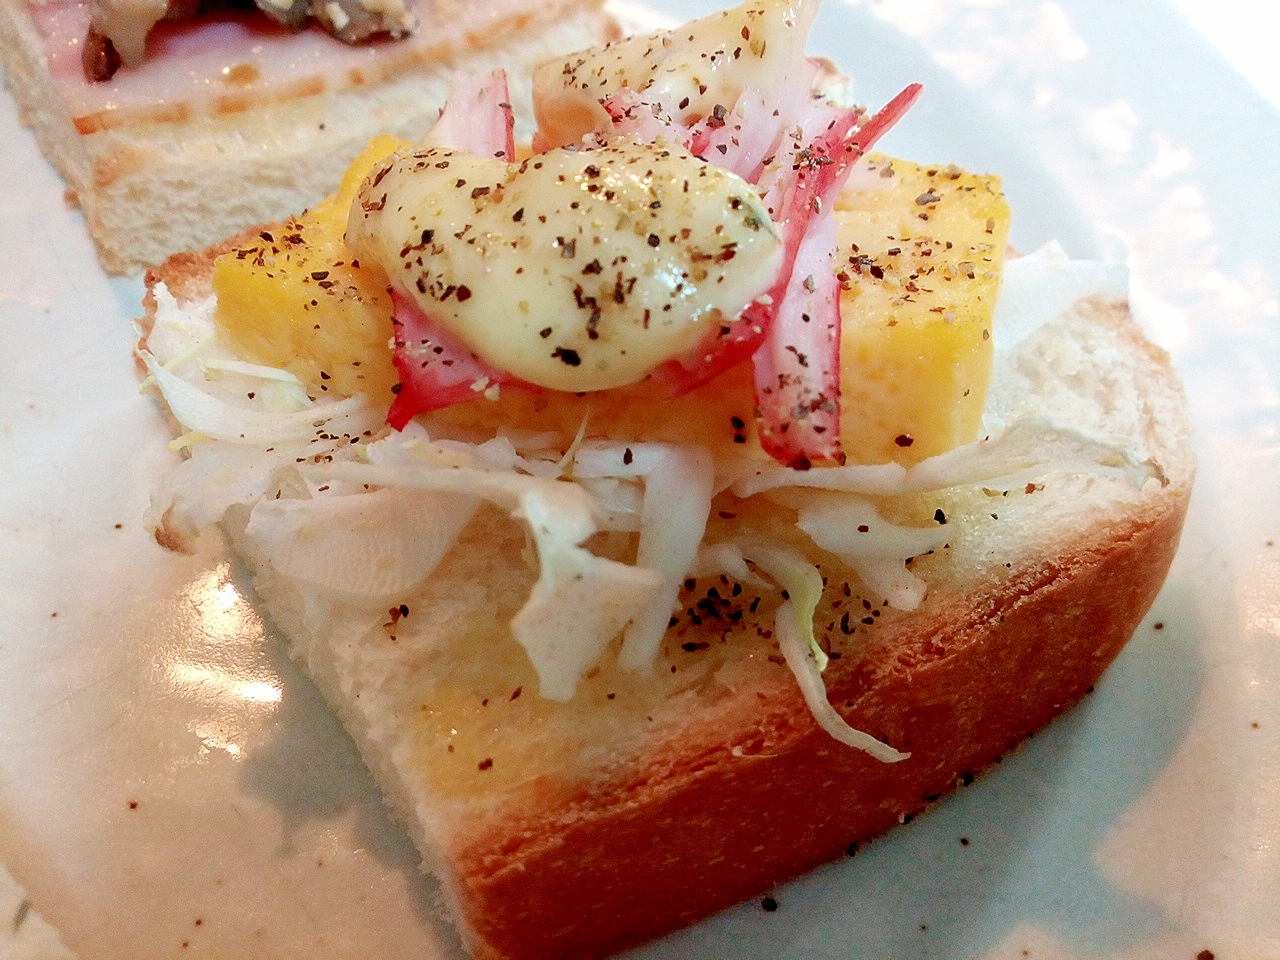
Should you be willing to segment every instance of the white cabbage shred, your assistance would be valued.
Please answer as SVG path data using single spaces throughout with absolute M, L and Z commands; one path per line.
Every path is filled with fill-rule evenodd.
M 906 527 L 883 520 L 868 497 L 933 491 L 975 482 L 1030 479 L 1050 455 L 1088 472 L 1118 473 L 1141 485 L 1151 469 L 1119 448 L 1043 421 L 1014 421 L 979 441 L 914 466 L 851 466 L 798 471 L 767 463 L 742 474 L 741 464 L 717 464 L 704 447 L 656 442 L 607 442 L 585 439 L 586 423 L 567 451 L 555 435 L 512 431 L 475 443 L 431 437 L 418 422 L 397 433 L 384 428 L 383 412 L 363 398 L 310 398 L 292 373 L 240 360 L 217 340 L 211 301 L 183 308 L 159 285 L 155 325 L 138 351 L 150 374 L 144 386 L 156 389 L 186 432 L 176 445 L 190 453 L 164 480 L 153 501 L 148 520 L 181 540 L 222 519 L 231 507 L 247 508 L 246 535 L 278 573 L 333 596 L 386 605 L 425 583 L 483 502 L 494 504 L 524 526 L 536 553 L 537 579 L 510 626 L 538 674 L 541 696 L 565 701 L 620 635 L 619 665 L 632 670 L 650 668 L 658 654 L 684 578 L 726 573 L 744 583 L 787 592 L 776 613 L 776 637 L 816 721 L 836 739 L 889 763 L 906 755 L 849 726 L 829 702 L 821 675 L 828 659 L 814 636 L 813 621 L 822 590 L 821 572 L 796 546 L 753 533 L 710 544 L 703 540 L 714 493 L 727 489 L 740 498 L 765 496 L 796 510 L 796 530 L 852 568 L 869 589 L 898 609 L 916 609 L 928 587 L 906 562 L 941 546 L 945 536 L 940 526 Z M 1072 292 L 1108 292 L 1117 279 L 1103 268 L 1083 269 L 1050 249 L 1011 263 L 1013 297 L 1030 298 L 1036 276 L 1051 275 L 1054 302 L 1074 303 Z M 630 564 L 598 555 L 583 544 L 600 532 L 632 538 L 635 559 Z
M 814 636 L 813 620 L 823 589 L 822 575 L 798 550 L 788 545 L 758 540 L 743 543 L 745 555 L 785 589 L 788 597 L 778 608 L 776 614 L 776 633 L 784 658 L 795 676 L 808 706 L 818 724 L 838 741 L 862 750 L 883 762 L 896 762 L 907 758 L 910 754 L 901 752 L 865 733 L 849 726 L 829 702 L 821 675 L 828 658 Z

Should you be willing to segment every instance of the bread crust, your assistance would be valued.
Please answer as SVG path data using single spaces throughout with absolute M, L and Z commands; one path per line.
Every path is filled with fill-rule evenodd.
M 1124 646 L 1157 595 L 1176 550 L 1188 500 L 1183 490 L 1169 490 L 1132 518 L 1077 545 L 1077 552 L 1020 579 L 1020 588 L 978 604 L 953 596 L 926 615 L 900 619 L 881 639 L 877 659 L 848 672 L 837 661 L 826 675 L 831 699 L 854 728 L 874 732 L 912 756 L 890 765 L 836 743 L 815 724 L 797 690 L 776 699 L 765 713 L 747 699 L 732 718 L 716 717 L 721 729 L 690 729 L 684 756 L 647 756 L 628 771 L 626 782 L 580 795 L 550 815 L 505 824 L 471 839 L 456 852 L 458 900 L 476 934 L 467 944 L 477 958 L 519 960 L 590 960 L 647 941 L 764 892 L 905 821 L 990 766 L 1090 691 Z M 736 754 L 722 733 L 725 723 L 740 731 L 751 752 Z
M 907 614 L 861 600 L 850 572 L 825 561 L 826 589 L 815 621 L 836 653 L 825 675 L 829 699 L 850 724 L 911 755 L 890 765 L 838 743 L 816 725 L 771 636 L 772 607 L 739 606 L 737 619 L 687 617 L 671 629 L 658 673 L 686 663 L 680 650 L 728 644 L 734 676 L 713 675 L 719 693 L 654 732 L 642 732 L 636 749 L 591 775 L 549 783 L 543 778 L 475 802 L 435 797 L 413 754 L 414 713 L 431 701 L 378 699 L 377 682 L 359 674 L 359 647 L 376 639 L 316 628 L 296 583 L 274 572 L 243 535 L 243 519 L 227 524 L 233 543 L 250 564 L 260 600 L 342 719 L 443 890 L 465 946 L 479 960 L 593 960 L 652 939 L 768 890 L 905 821 L 985 770 L 1091 691 L 1153 604 L 1177 549 L 1194 475 L 1182 390 L 1164 352 L 1143 339 L 1123 304 L 1093 302 L 1077 306 L 1078 339 L 1101 343 L 1098 355 L 1119 354 L 1145 400 L 1131 422 L 1098 424 L 1102 432 L 1120 431 L 1148 461 L 1149 477 L 1139 488 L 1118 480 L 1099 506 L 1078 508 L 1037 540 L 1036 513 L 1044 486 L 965 492 L 951 521 L 982 545 L 959 560 L 953 550 L 918 559 L 930 591 L 920 609 Z M 516 595 L 529 583 L 518 545 L 503 544 L 493 521 L 446 556 L 438 598 L 457 595 L 462 617 L 502 621 L 501 585 L 511 581 Z M 164 281 L 181 302 L 208 294 L 213 260 L 244 236 L 197 253 L 179 255 L 148 275 L 148 286 Z M 429 668 L 434 654 L 419 656 L 402 640 L 392 662 L 404 677 Z M 1089 494 L 1092 481 L 1051 474 L 1045 482 L 1064 501 Z M 681 606 L 694 611 L 708 584 L 687 583 Z M 854 608 L 857 632 L 836 625 Z M 415 610 L 432 609 L 430 596 L 409 599 Z

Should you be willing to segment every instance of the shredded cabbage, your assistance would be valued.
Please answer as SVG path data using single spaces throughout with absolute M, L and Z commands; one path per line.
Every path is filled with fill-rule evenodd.
M 205 371 L 232 373 L 268 381 L 274 381 L 300 386 L 301 382 L 293 373 L 281 369 L 239 360 L 230 360 L 214 357 L 202 360 L 201 365 Z
M 467 494 L 385 488 L 375 491 L 303 498 L 260 499 L 253 508 L 244 531 L 278 572 L 335 593 L 390 602 L 424 582 L 473 516 L 481 501 Z
M 745 585 L 761 586 L 764 582 L 753 573 L 747 563 L 738 544 L 733 542 L 721 542 L 712 544 L 702 544 L 689 572 L 692 577 L 702 577 L 725 573 Z
M 289 446 L 270 452 L 242 445 L 207 442 L 192 444 L 189 457 L 167 473 L 152 498 L 145 522 L 152 528 L 166 527 L 183 541 L 192 541 L 201 528 L 219 522 L 231 507 L 238 504 L 251 505 L 263 497 L 277 483 L 281 472 L 293 468 L 300 454 Z
M 901 610 L 918 608 L 927 586 L 904 562 L 940 546 L 947 531 L 888 524 L 866 498 L 935 491 L 981 482 L 1011 484 L 1037 478 L 1050 460 L 1056 470 L 1118 475 L 1139 486 L 1158 473 L 1123 446 L 1036 418 L 991 425 L 990 436 L 908 468 L 895 464 L 798 470 L 741 459 L 717 462 L 699 445 L 589 441 L 585 421 L 566 450 L 558 434 L 505 430 L 479 442 L 433 438 L 418 421 L 389 433 L 382 423 L 384 412 L 362 398 L 314 400 L 287 371 L 242 361 L 217 340 L 210 301 L 183 310 L 160 284 L 155 324 L 140 355 L 171 412 L 183 426 L 190 457 L 171 472 L 154 497 L 150 522 L 187 536 L 239 505 L 251 508 L 245 532 L 277 572 L 335 595 L 388 603 L 424 582 L 485 500 L 525 526 L 536 550 L 537 578 L 510 627 L 537 672 L 542 696 L 566 701 L 620 635 L 619 664 L 628 669 L 649 669 L 657 655 L 684 578 L 724 572 L 749 585 L 774 582 L 788 593 L 775 614 L 778 643 L 816 721 L 836 739 L 890 763 L 905 755 L 848 725 L 828 701 L 821 675 L 828 659 L 814 635 L 814 617 L 822 592 L 822 576 L 800 551 L 775 539 L 747 535 L 713 544 L 703 543 L 712 497 L 725 489 L 741 499 L 764 495 L 796 509 L 797 529 L 852 568 L 870 590 Z M 997 319 L 1020 338 L 1012 297 L 1033 289 L 1037 270 L 1056 272 L 1055 301 L 1072 302 L 1082 288 L 1106 295 L 1117 282 L 1113 271 L 1064 265 L 1059 251 L 1049 249 L 1009 264 Z M 599 532 L 634 538 L 635 560 L 628 564 L 597 555 L 583 544 Z
M 805 533 L 820 547 L 840 557 L 874 591 L 898 609 L 913 610 L 922 602 L 926 588 L 924 581 L 904 567 L 904 558 L 921 555 L 942 546 L 948 533 L 937 526 L 917 528 L 896 525 L 886 522 L 868 501 L 857 497 L 822 491 L 808 491 L 800 501 L 797 513 L 797 527 Z
M 867 466 L 855 465 L 800 471 L 781 466 L 765 466 L 734 482 L 730 489 L 741 498 L 787 487 L 830 490 L 867 496 L 887 496 L 936 491 L 983 482 L 1014 483 L 1042 475 L 1046 463 L 1052 463 L 1055 471 L 1122 475 L 1138 487 L 1153 475 L 1151 464 L 1138 459 L 1130 448 L 1051 423 L 1042 417 L 1025 417 L 998 432 L 906 468 L 896 464 Z
M 632 669 L 647 668 L 653 663 L 663 638 L 683 580 L 697 555 L 710 509 L 714 480 L 714 464 L 705 448 L 648 442 L 629 445 L 613 443 L 584 444 L 574 458 L 574 475 L 580 477 L 643 477 L 645 481 L 636 564 L 662 571 L 662 587 L 655 601 L 639 614 L 628 627 L 620 657 L 622 667 Z
M 836 740 L 861 750 L 886 763 L 906 759 L 911 754 L 901 752 L 865 733 L 851 727 L 829 702 L 821 675 L 827 664 L 827 656 L 818 643 L 813 630 L 813 620 L 823 589 L 821 573 L 795 549 L 785 544 L 752 538 L 740 544 L 744 556 L 784 588 L 789 596 L 776 610 L 776 633 L 782 653 L 804 696 L 806 703 L 818 724 Z
M 174 417 L 188 429 L 223 442 L 264 446 L 337 434 L 356 437 L 381 426 L 381 416 L 363 396 L 357 396 L 310 407 L 291 413 L 279 413 L 237 406 L 215 396 L 167 369 L 149 352 L 143 351 L 141 355 L 151 378 L 161 392 Z
M 517 514 L 529 523 L 538 549 L 540 575 L 525 605 L 510 622 L 515 639 L 525 648 L 538 673 L 541 695 L 554 700 L 570 700 L 582 676 L 600 660 L 606 646 L 624 626 L 655 606 L 654 600 L 664 584 L 661 571 L 600 558 L 577 545 L 593 531 L 587 502 L 577 496 L 583 489 L 571 484 L 543 481 L 543 486 L 526 491 Z
M 608 643 L 627 625 L 651 609 L 664 578 L 661 571 L 596 556 L 580 544 L 599 529 L 595 502 L 584 487 L 571 482 L 476 467 L 453 465 L 442 467 L 430 462 L 365 464 L 347 461 L 308 469 L 314 474 L 376 487 L 403 487 L 476 496 L 494 503 L 526 523 L 538 551 L 539 577 L 524 606 L 511 621 L 513 636 L 526 650 L 538 674 L 542 696 L 561 700 L 571 698 L 582 675 L 597 663 Z M 431 444 L 421 443 L 405 449 L 418 453 L 439 448 Z

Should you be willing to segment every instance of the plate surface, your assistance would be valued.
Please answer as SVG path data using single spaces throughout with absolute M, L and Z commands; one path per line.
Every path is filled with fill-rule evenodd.
M 1172 353 L 1190 392 L 1201 472 L 1180 554 L 1153 612 L 1095 694 L 970 788 L 848 859 L 775 891 L 776 912 L 750 903 L 629 955 L 635 960 L 667 958 L 1194 958 L 1203 950 L 1234 960 L 1280 956 L 1280 228 L 1280 115 L 1164 2 L 1088 0 L 828 0 L 811 46 L 851 71 L 858 99 L 877 106 L 910 81 L 923 80 L 927 94 L 883 146 L 889 153 L 1001 173 L 1015 213 L 1012 241 L 1024 250 L 1056 237 L 1074 255 L 1128 258 L 1137 318 Z M 388 820 L 349 740 L 255 616 L 217 538 L 208 535 L 194 557 L 160 551 L 141 526 L 148 495 L 172 458 L 158 409 L 138 392 L 130 351 L 141 281 L 106 279 L 61 185 L 0 94 L 0 737 L 0 857 L 81 957 L 110 960 L 188 957 L 458 959 L 452 932 L 438 921 L 405 835 Z M 680 18 L 713 9 L 669 0 L 654 7 Z

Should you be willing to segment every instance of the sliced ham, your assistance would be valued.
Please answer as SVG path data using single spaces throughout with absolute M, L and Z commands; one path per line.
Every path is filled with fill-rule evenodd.
M 517 0 L 474 0 L 465 4 L 407 0 L 420 28 L 404 39 L 348 46 L 313 25 L 296 33 L 253 12 L 233 12 L 158 24 L 148 37 L 146 58 L 139 66 L 120 68 L 110 80 L 93 84 L 84 77 L 82 53 L 91 18 L 88 0 L 54 0 L 29 7 L 33 23 L 45 46 L 50 73 L 59 92 L 69 106 L 77 130 L 84 134 L 140 122 L 184 120 L 196 115 L 234 113 L 268 103 L 375 83 L 420 66 L 441 63 L 527 27 L 531 18 L 528 5 Z M 550 23 L 573 6 L 566 0 L 551 0 L 538 6 L 537 20 Z

